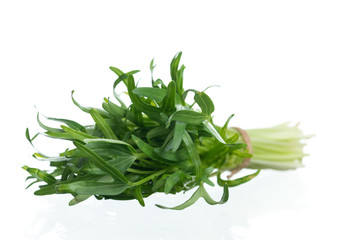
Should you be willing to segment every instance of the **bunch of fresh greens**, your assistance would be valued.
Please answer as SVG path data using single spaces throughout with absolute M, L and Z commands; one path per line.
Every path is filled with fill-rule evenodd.
M 36 159 L 49 162 L 52 170 L 42 170 L 26 166 L 22 167 L 31 175 L 27 179 L 35 179 L 30 185 L 39 182 L 43 183 L 34 195 L 70 194 L 74 197 L 69 204 L 74 205 L 93 196 L 98 199 L 130 200 L 135 198 L 143 207 L 145 198 L 157 192 L 172 194 L 197 188 L 189 200 L 171 209 L 181 210 L 193 204 L 201 197 L 211 205 L 224 203 L 228 200 L 229 192 L 228 188 L 240 185 L 257 176 L 261 168 L 286 169 L 293 169 L 301 166 L 301 160 L 304 155 L 301 140 L 305 137 L 297 127 L 284 124 L 264 129 L 246 130 L 246 137 L 243 130 L 236 128 L 228 128 L 231 115 L 222 127 L 213 124 L 214 103 L 205 92 L 191 89 L 183 90 L 183 81 L 184 65 L 179 66 L 181 51 L 172 59 L 170 67 L 172 81 L 166 84 L 161 79 L 153 80 L 154 62 L 150 63 L 152 87 L 136 87 L 133 75 L 139 71 L 124 72 L 114 67 L 109 68 L 118 76 L 113 85 L 113 92 L 118 103 L 111 102 L 109 98 L 105 98 L 101 109 L 81 106 L 72 96 L 74 104 L 93 118 L 94 125 L 84 126 L 72 120 L 53 118 L 47 119 L 63 123 L 59 128 L 49 127 L 42 122 L 38 113 L 38 123 L 45 131 L 40 134 L 53 138 L 71 141 L 75 148 L 67 149 L 56 157 L 50 157 L 38 152 L 33 155 Z M 245 167 L 256 169 L 255 173 L 232 180 L 224 180 L 220 174 L 226 171 L 236 171 Z M 211 178 L 216 176 L 218 186 L 223 187 L 223 195 L 220 201 L 213 200 L 206 190 L 205 185 L 215 186 Z M 127 107 L 116 92 L 116 88 L 120 83 L 124 84 L 132 104 Z M 27 128 L 26 136 L 32 145 L 39 133 L 31 138 Z M 189 91 L 195 96 L 187 103 Z M 251 142 L 244 141 L 247 136 Z M 169 208 L 158 205 L 162 208 Z

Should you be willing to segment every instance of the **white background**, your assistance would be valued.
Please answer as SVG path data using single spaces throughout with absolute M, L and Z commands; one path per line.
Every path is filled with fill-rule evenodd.
M 359 149 L 360 119 L 359 115 L 360 45 L 360 5 L 358 1 L 319 1 L 117 1 L 14 1 L 0 1 L 1 148 L 1 235 L 11 239 L 205 239 L 360 239 L 359 229 Z M 266 127 L 286 121 L 301 122 L 301 127 L 306 134 L 316 134 L 305 149 L 311 155 L 304 159 L 305 168 L 294 171 L 264 171 L 251 182 L 231 190 L 229 203 L 218 206 L 210 206 L 201 201 L 181 212 L 156 209 L 155 203 L 171 206 L 179 203 L 191 195 L 167 196 L 160 194 L 147 198 L 145 209 L 135 202 L 99 201 L 91 199 L 75 207 L 67 207 L 70 196 L 37 197 L 32 194 L 36 187 L 25 190 L 27 173 L 21 169 L 22 165 L 36 166 L 40 165 L 31 156 L 33 150 L 25 139 L 25 130 L 28 126 L 33 134 L 37 132 L 35 104 L 40 112 L 48 116 L 74 119 L 84 124 L 91 123 L 90 118 L 75 107 L 70 100 L 70 90 L 75 90 L 76 99 L 85 105 L 100 106 L 103 97 L 112 97 L 112 84 L 116 77 L 107 67 L 115 66 L 127 71 L 138 69 L 143 71 L 137 75 L 141 85 L 150 85 L 149 61 L 154 58 L 157 65 L 155 75 L 168 82 L 170 61 L 177 51 L 183 51 L 182 61 L 187 67 L 185 71 L 185 88 L 201 89 L 214 84 L 222 86 L 208 90 L 216 105 L 215 121 L 221 125 L 231 113 L 235 113 L 232 124 L 243 128 Z M 40 140 L 35 144 L 45 152 L 56 152 L 64 150 L 62 144 L 52 140 Z M 216 199 L 221 196 L 220 188 L 208 190 Z

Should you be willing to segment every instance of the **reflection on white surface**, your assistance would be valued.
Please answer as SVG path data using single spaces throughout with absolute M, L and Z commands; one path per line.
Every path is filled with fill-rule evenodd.
M 72 207 L 67 206 L 70 196 L 61 195 L 46 197 L 29 196 L 32 200 L 32 204 L 36 206 L 30 224 L 24 230 L 29 239 L 82 239 L 85 235 L 87 239 L 118 239 L 118 237 L 129 239 L 240 239 L 250 235 L 251 223 L 264 216 L 270 215 L 279 211 L 293 211 L 297 212 L 304 207 L 301 199 L 303 195 L 302 186 L 299 175 L 294 172 L 282 173 L 270 171 L 264 171 L 258 178 L 240 187 L 231 189 L 229 202 L 219 206 L 211 206 L 202 201 L 197 202 L 194 206 L 182 211 L 165 210 L 157 208 L 154 204 L 159 203 L 172 206 L 189 197 L 191 193 L 177 196 L 158 194 L 146 199 L 146 208 L 141 207 L 136 201 L 99 201 L 92 199 Z M 220 198 L 222 189 L 208 188 L 210 193 L 216 198 Z

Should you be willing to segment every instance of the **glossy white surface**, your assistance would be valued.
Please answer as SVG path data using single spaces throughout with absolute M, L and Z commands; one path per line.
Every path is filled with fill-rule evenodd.
M 130 3 L 115 1 L 63 1 L 59 3 L 51 1 L 13 1 L 0 3 L 0 24 L 2 36 L 0 40 L 1 118 L 1 200 L 1 234 L 8 239 L 148 239 L 207 239 L 359 239 L 360 206 L 358 170 L 360 166 L 359 148 L 360 122 L 359 108 L 360 20 L 358 1 L 316 1 L 226 1 L 222 2 L 208 1 L 134 1 Z M 140 69 L 140 86 L 150 84 L 149 62 L 154 57 L 157 64 L 155 76 L 169 80 L 169 63 L 176 51 L 183 51 L 182 63 L 186 65 L 185 76 L 185 87 L 199 89 L 216 84 L 222 87 L 209 89 L 208 93 L 215 103 L 215 122 L 222 124 L 231 113 L 236 114 L 231 123 L 246 128 L 265 127 L 286 121 L 300 122 L 306 134 L 315 134 L 305 151 L 312 154 L 304 159 L 305 168 L 288 172 L 264 171 L 252 181 L 240 187 L 231 189 L 228 204 L 212 207 L 201 201 L 185 211 L 170 211 L 158 209 L 155 203 L 172 206 L 189 197 L 191 193 L 177 196 L 154 195 L 147 199 L 145 209 L 135 202 L 98 201 L 91 199 L 75 207 L 67 207 L 70 196 L 37 197 L 32 194 L 36 187 L 24 191 L 26 173 L 20 166 L 45 166 L 31 158 L 33 151 L 24 137 L 25 128 L 29 127 L 33 134 L 37 130 L 35 105 L 45 115 L 75 119 L 85 125 L 92 121 L 71 103 L 70 93 L 74 88 L 76 99 L 85 105 L 100 106 L 103 97 L 112 96 L 112 84 L 116 77 L 107 67 L 114 66 L 127 70 Z M 64 144 L 40 138 L 36 145 L 42 150 L 53 153 L 63 150 Z M 208 188 L 210 194 L 217 199 L 221 197 L 221 190 Z

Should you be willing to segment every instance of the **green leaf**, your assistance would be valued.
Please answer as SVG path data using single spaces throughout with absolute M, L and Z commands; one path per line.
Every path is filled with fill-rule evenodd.
M 186 208 L 191 206 L 192 205 L 202 196 L 200 186 L 187 201 L 182 204 L 179 205 L 175 207 L 168 207 L 157 204 L 155 205 L 158 207 L 164 209 L 178 210 L 182 210 Z
M 120 173 L 124 174 L 137 158 L 136 152 L 129 150 L 125 144 L 125 148 L 123 144 L 116 143 L 112 143 L 108 141 L 94 141 L 88 143 L 87 146 L 90 149 L 106 160 L 108 164 L 117 169 Z M 90 169 L 85 165 L 84 171 L 101 174 L 101 169 L 97 170 L 93 165 Z M 114 141 L 116 140 L 111 140 Z
M 181 96 L 182 96 L 182 100 L 185 101 L 187 96 L 189 92 L 194 92 L 194 94 L 198 91 L 194 89 L 188 89 L 186 90 L 185 90 Z
M 226 132 L 228 128 L 228 125 L 230 121 L 234 116 L 234 114 L 233 114 L 231 115 L 230 115 L 228 119 L 226 121 L 223 127 L 221 128 L 220 135 L 223 139 L 226 138 Z
M 55 132 L 46 132 L 41 134 L 47 137 L 58 139 L 69 140 L 77 139 L 80 140 L 77 137 L 80 137 L 80 135 L 76 135 L 76 138 L 74 134 L 76 133 L 71 134 L 69 133 L 63 132 L 65 133 Z
M 165 150 L 163 151 L 170 151 L 172 147 L 172 143 L 174 134 L 174 129 L 172 129 L 167 136 L 161 147 L 163 149 Z
M 190 124 L 199 124 L 203 122 L 204 120 L 208 119 L 208 115 L 207 117 L 205 114 L 190 110 L 179 110 L 181 111 L 176 111 L 175 113 L 171 115 L 168 121 L 168 122 L 173 121 L 181 121 Z
M 212 101 L 208 95 L 204 92 L 200 92 L 196 91 L 195 94 L 194 99 L 195 101 L 199 106 L 204 114 L 210 117 L 211 115 L 214 111 L 215 110 L 214 105 Z
M 169 113 L 174 111 L 175 109 L 175 105 L 176 87 L 176 83 L 173 81 L 171 81 L 168 86 L 166 96 L 163 98 L 161 106 L 161 110 L 166 113 Z
M 170 193 L 175 184 L 176 184 L 184 177 L 184 173 L 180 170 L 178 170 L 170 175 L 166 180 L 164 191 L 166 194 Z
M 58 162 L 62 162 L 71 160 L 72 159 L 64 156 L 54 157 L 41 156 L 43 155 L 40 154 L 34 154 L 33 156 L 38 160 L 43 161 Z
M 204 126 L 208 129 L 211 134 L 220 142 L 224 144 L 226 144 L 226 143 L 214 127 L 209 121 L 205 120 L 206 121 L 203 121 Z
M 129 183 L 129 180 L 121 173 L 115 168 L 108 163 L 101 157 L 96 153 L 90 149 L 83 145 L 78 143 L 74 142 L 74 145 L 81 151 L 89 158 L 93 161 L 98 168 L 112 176 L 115 181 L 120 181 L 125 183 Z
M 177 78 L 177 75 L 179 63 L 181 58 L 182 52 L 178 52 L 174 57 L 171 62 L 170 67 L 171 76 L 172 80 L 176 82 Z
M 202 183 L 198 186 L 200 187 L 193 193 L 194 194 L 190 197 L 191 198 L 182 204 L 175 207 L 167 207 L 160 205 L 156 204 L 157 207 L 164 209 L 178 210 L 182 210 L 193 205 L 201 196 L 209 205 L 223 204 L 227 202 L 229 195 L 229 193 L 228 188 L 226 184 L 224 186 L 224 191 L 221 200 L 217 202 L 212 199 L 207 192 Z
M 57 193 L 55 187 L 57 185 L 53 184 L 51 185 L 42 186 L 39 190 L 38 190 L 34 192 L 34 194 L 39 196 L 48 195 L 55 194 Z
M 163 174 L 161 177 L 154 179 L 153 180 L 154 183 L 151 189 L 154 192 L 158 191 L 163 187 L 164 187 L 166 180 L 166 178 L 170 175 L 166 174 Z
M 170 66 L 171 76 L 172 80 L 176 82 L 177 89 L 177 93 L 180 95 L 182 95 L 183 91 L 182 79 L 182 75 L 185 67 L 183 66 L 182 65 L 181 70 L 178 70 L 179 64 L 182 54 L 182 52 L 180 52 L 176 54 L 171 62 Z M 180 71 L 180 75 L 179 73 Z
M 149 141 L 154 138 L 168 136 L 168 135 L 170 132 L 171 131 L 167 128 L 162 127 L 164 126 L 158 126 L 160 127 L 155 127 L 148 131 L 146 135 L 147 140 Z
M 185 67 L 183 64 L 178 71 L 177 74 L 176 80 L 177 90 L 178 88 L 177 92 L 179 93 L 180 96 L 184 91 L 183 86 L 183 75 L 185 68 Z
M 117 105 L 111 102 L 109 99 L 105 98 L 104 97 L 104 102 L 102 104 L 103 109 L 107 112 L 114 117 L 120 118 L 124 118 L 126 114 L 126 108 L 120 107 Z M 115 107 L 112 107 L 113 106 Z
M 155 87 L 157 86 L 154 84 L 154 82 L 153 73 L 156 66 L 155 64 L 154 66 L 154 59 L 152 59 L 150 63 L 151 78 L 152 82 L 152 86 Z
M 117 156 L 117 157 L 113 159 L 108 161 L 108 163 L 118 170 L 120 172 L 124 174 L 133 164 L 137 158 L 133 155 L 126 155 L 128 156 L 122 155 L 124 156 Z
M 137 73 L 141 71 L 137 70 L 134 70 L 127 73 L 122 72 L 121 70 L 115 67 L 110 67 L 110 68 L 119 78 L 114 82 L 113 87 L 113 91 L 116 98 L 117 96 L 117 95 L 115 91 L 116 86 L 121 82 L 123 81 L 127 87 L 128 83 L 127 78 L 132 75 Z M 121 103 L 121 100 L 120 101 Z
M 166 89 L 166 85 L 164 83 L 161 79 L 157 79 L 157 80 L 153 82 L 152 86 L 155 88 L 155 87 L 158 88 L 160 87 L 157 85 L 160 85 L 161 89 Z
M 136 188 L 135 186 L 134 193 L 135 197 L 138 201 L 140 204 L 140 205 L 144 207 L 145 205 L 141 190 L 141 186 L 137 186 Z
M 118 75 L 119 78 L 114 82 L 113 87 L 113 94 L 114 96 L 118 101 L 121 105 L 123 107 L 125 107 L 125 103 L 121 100 L 119 95 L 117 94 L 115 90 L 117 85 L 122 81 L 126 79 L 127 77 L 127 75 L 123 73 L 120 69 L 114 67 L 110 67 L 110 68 L 114 73 Z
M 219 143 L 218 143 L 214 145 L 209 149 L 207 149 L 207 150 L 203 156 L 203 159 L 210 164 L 212 164 L 215 162 L 219 162 L 219 160 L 225 160 L 225 158 L 229 151 L 229 147 L 230 146 Z
M 210 175 L 215 168 L 213 167 L 209 167 L 205 169 L 204 168 L 201 174 L 202 178 L 201 176 L 201 181 L 202 181 L 207 184 L 211 186 L 215 186 L 213 182 L 209 179 Z
M 41 122 L 39 117 L 40 113 L 38 111 L 37 116 L 37 121 L 39 125 L 39 126 L 48 131 L 53 132 L 62 132 L 60 133 L 65 132 L 61 129 L 60 129 L 49 127 L 44 124 Z
M 73 206 L 77 204 L 86 200 L 92 196 L 93 195 L 78 195 L 76 196 L 69 202 L 69 206 Z
M 55 183 L 57 181 L 52 175 L 47 173 L 44 171 L 40 170 L 36 168 L 31 168 L 25 165 L 25 166 L 21 167 L 25 170 L 28 171 L 31 175 L 39 180 L 41 180 L 49 184 Z
M 207 192 L 205 188 L 201 185 L 200 187 L 202 188 L 201 191 L 201 195 L 205 200 L 208 204 L 212 205 L 223 204 L 227 202 L 229 197 L 229 193 L 227 184 L 225 184 L 223 188 L 223 193 L 222 198 L 218 201 L 213 200 Z
M 140 97 L 146 97 L 154 100 L 158 102 L 160 102 L 163 100 L 167 93 L 167 91 L 168 90 L 159 88 L 143 87 L 136 87 L 132 92 Z
M 135 119 L 134 123 L 139 126 L 142 127 L 144 126 L 144 117 L 141 111 L 133 106 L 132 104 L 131 106 L 131 110 L 134 114 L 134 121 Z
M 82 132 L 86 132 L 86 131 L 85 127 L 80 124 L 76 122 L 71 120 L 58 118 L 47 117 L 45 117 L 49 120 L 65 123 L 69 127 L 75 130 L 82 131 Z
M 85 139 L 97 138 L 93 136 L 83 132 L 76 130 L 70 128 L 65 126 L 61 125 L 61 127 L 68 135 L 64 134 L 63 133 L 64 137 L 67 137 L 69 134 L 72 138 L 82 141 Z M 55 137 L 57 136 L 61 137 L 61 135 L 60 134 L 56 135 L 52 134 L 54 133 L 46 133 L 49 134 Z
M 116 144 L 123 145 L 127 146 L 130 150 L 131 151 L 134 153 L 136 153 L 136 151 L 129 143 L 119 140 L 110 139 L 98 138 L 93 138 L 89 139 L 84 139 L 85 144 L 86 143 L 101 142 L 111 143 Z
M 30 187 L 34 184 L 42 181 L 40 180 L 38 180 L 38 179 L 34 181 L 29 184 L 25 189 L 31 188 Z
M 200 157 L 197 151 L 194 143 L 187 131 L 185 131 L 183 136 L 183 140 L 186 147 L 188 151 L 192 162 L 195 168 L 196 177 L 198 180 L 202 177 L 200 176 L 201 172 L 201 162 Z
M 132 100 L 134 107 L 135 107 L 140 111 L 144 112 L 150 118 L 156 121 L 161 121 L 160 115 L 160 111 L 161 112 L 159 108 L 152 106 L 142 101 L 141 98 L 132 92 L 135 88 L 135 84 L 134 79 L 132 75 L 131 74 L 128 78 L 128 90 L 131 101 Z
M 111 117 L 108 113 L 100 109 L 98 109 L 90 107 L 84 107 L 79 104 L 74 98 L 73 96 L 74 90 L 71 93 L 71 97 L 74 104 L 83 111 L 87 113 L 90 113 L 90 110 L 95 109 L 96 109 L 101 116 L 107 118 Z
M 114 133 L 110 127 L 106 122 L 96 110 L 92 109 L 91 111 L 90 109 L 90 113 L 92 117 L 105 136 L 106 138 L 111 139 L 118 140 L 117 136 Z
M 179 147 L 182 141 L 183 136 L 186 128 L 187 124 L 186 122 L 176 121 L 175 126 L 173 139 L 172 144 L 172 151 L 175 152 Z
M 184 148 L 175 152 L 171 151 L 164 151 L 163 149 L 159 148 L 155 148 L 154 151 L 157 154 L 161 157 L 170 161 L 174 161 L 178 162 L 187 160 L 189 157 L 188 151 Z
M 131 151 L 127 145 L 125 145 L 117 143 L 112 143 L 108 141 L 96 141 L 92 142 L 87 140 L 85 140 L 89 142 L 86 146 L 95 152 L 99 155 L 107 160 L 107 159 L 111 159 L 120 156 L 124 156 L 135 155 L 138 153 L 134 153 L 132 149 Z M 78 152 L 77 155 L 79 155 L 80 156 Z
M 152 147 L 136 136 L 134 135 L 132 135 L 132 138 L 135 143 L 143 153 L 144 153 L 153 160 L 158 161 L 156 162 L 164 163 L 169 165 L 173 165 L 172 163 L 164 159 L 159 156 L 154 152 L 154 148 Z
M 71 163 L 67 163 L 65 167 L 62 172 L 61 181 L 63 181 L 67 180 L 70 175 L 79 171 L 79 170 L 75 165 Z
M 239 178 L 234 180 L 225 180 L 221 179 L 220 173 L 217 174 L 217 182 L 220 186 L 224 186 L 226 185 L 230 187 L 234 187 L 242 184 L 247 182 L 251 180 L 255 177 L 260 173 L 260 170 L 257 170 L 255 173 L 248 175 Z
M 26 138 L 30 143 L 33 147 L 33 143 L 32 143 L 35 138 L 40 134 L 38 133 L 33 137 L 31 139 L 30 135 L 29 130 L 30 129 L 26 128 L 26 134 L 25 132 Z
M 77 195 L 96 195 L 94 194 L 103 195 L 117 195 L 123 192 L 130 187 L 130 185 L 122 183 L 110 182 L 109 183 L 105 182 L 103 182 L 81 181 L 80 181 L 75 182 L 62 184 L 59 184 L 55 187 L 57 192 L 61 194 L 65 193 L 69 193 Z
M 113 67 L 111 66 L 110 68 L 114 73 L 120 77 L 121 76 L 125 74 L 124 72 L 119 69 L 115 67 Z

